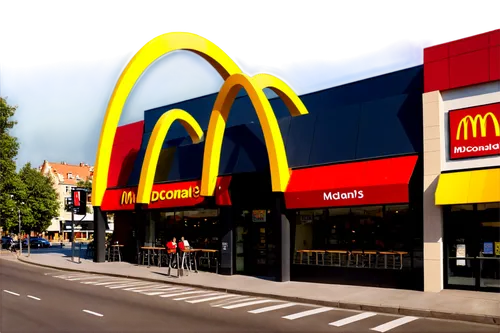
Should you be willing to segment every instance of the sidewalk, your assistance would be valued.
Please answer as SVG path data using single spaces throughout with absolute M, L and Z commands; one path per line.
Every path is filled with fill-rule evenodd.
M 225 276 L 205 272 L 193 273 L 180 278 L 176 277 L 177 272 L 174 268 L 171 277 L 167 276 L 167 268 L 139 266 L 124 262 L 95 263 L 90 260 L 82 259 L 80 264 L 71 262 L 70 258 L 61 253 L 34 253 L 29 258 L 24 256 L 18 258 L 24 262 L 47 267 L 83 272 L 164 282 L 247 295 L 276 298 L 289 301 L 309 303 L 341 308 L 435 318 L 457 320 L 500 325 L 500 294 L 492 293 L 446 290 L 439 293 L 427 293 L 415 291 L 354 286 L 297 282 L 280 283 L 242 275 Z

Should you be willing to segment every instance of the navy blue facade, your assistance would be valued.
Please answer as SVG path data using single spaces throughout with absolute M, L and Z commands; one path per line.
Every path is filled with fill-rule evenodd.
M 278 98 L 272 98 L 270 102 L 279 121 L 290 167 L 295 168 L 409 154 L 421 153 L 423 148 L 422 117 L 423 67 L 418 66 L 396 72 L 300 96 L 309 111 L 308 115 L 291 118 L 283 102 Z M 234 101 L 229 118 L 222 149 L 219 174 L 224 175 L 251 172 L 266 172 L 269 168 L 267 153 L 261 128 L 251 102 L 244 93 Z M 193 145 L 181 124 L 174 124 L 169 132 L 164 144 L 154 182 L 175 181 L 197 179 L 201 178 L 204 142 Z M 179 108 L 187 111 L 197 120 L 203 129 L 207 129 L 210 115 L 216 96 L 213 94 L 146 111 L 142 146 L 134 165 L 133 171 L 128 181 L 128 185 L 138 184 L 142 162 L 149 138 L 156 122 L 163 113 L 173 108 Z

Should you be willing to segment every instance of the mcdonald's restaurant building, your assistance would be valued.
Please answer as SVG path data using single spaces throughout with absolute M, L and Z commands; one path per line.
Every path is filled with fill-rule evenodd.
M 424 49 L 424 84 L 423 107 L 424 141 L 424 284 L 427 290 L 438 291 L 444 288 L 500 291 L 500 72 L 500 30 L 491 32 Z
M 279 131 L 285 147 L 290 176 L 284 192 L 273 191 L 274 170 L 270 166 L 269 141 L 267 145 L 252 101 L 245 95 L 239 95 L 233 103 L 224 134 L 214 195 L 207 198 L 201 195 L 204 152 L 213 148 L 203 140 L 195 144 L 180 121 L 172 123 L 165 141 L 155 133 L 155 126 L 166 112 L 173 109 L 186 110 L 200 125 L 203 130 L 209 128 L 210 113 L 217 98 L 217 93 L 145 111 L 144 120 L 118 127 L 112 148 L 107 187 L 99 210 L 114 214 L 115 225 L 114 238 L 124 245 L 124 257 L 131 262 L 137 262 L 138 248 L 145 245 L 163 245 L 173 237 L 185 237 L 193 248 L 210 248 L 218 251 L 220 274 L 242 274 L 284 281 L 294 280 L 418 289 L 423 289 L 423 158 L 422 115 L 423 69 L 422 65 L 299 96 L 309 113 L 291 118 L 287 103 L 279 97 L 268 99 L 279 123 Z M 148 158 L 147 147 L 154 140 L 162 140 L 149 205 L 137 205 L 138 191 L 144 161 Z

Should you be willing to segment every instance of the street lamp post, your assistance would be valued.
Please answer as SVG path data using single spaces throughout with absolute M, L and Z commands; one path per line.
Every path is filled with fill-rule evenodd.
M 21 230 L 21 214 L 19 206 L 18 208 L 18 214 L 19 230 L 19 235 L 18 237 L 19 241 L 20 255 L 22 255 L 22 247 Z

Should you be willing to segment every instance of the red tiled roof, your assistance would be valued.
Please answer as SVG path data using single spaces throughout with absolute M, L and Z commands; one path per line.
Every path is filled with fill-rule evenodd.
M 90 179 L 91 181 L 93 174 L 93 167 L 87 164 L 81 163 L 78 165 L 71 165 L 63 162 L 59 163 L 44 161 L 43 165 L 40 167 L 40 171 L 45 175 L 51 174 L 55 179 L 57 183 L 61 184 L 76 185 L 79 180 L 84 181 Z
M 480 30 L 475 32 L 473 32 L 444 40 L 439 40 L 434 42 L 434 45 L 427 46 L 428 48 L 431 47 L 444 44 L 451 43 L 465 39 L 490 33 L 494 31 L 500 31 L 500 26 L 497 26 L 493 28 L 488 28 L 484 30 Z

